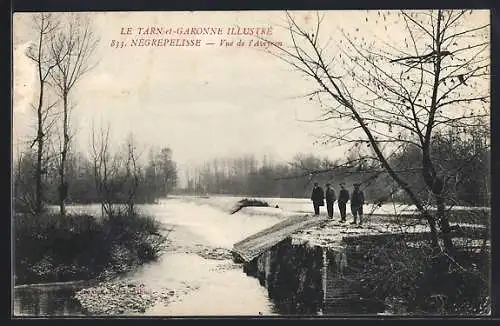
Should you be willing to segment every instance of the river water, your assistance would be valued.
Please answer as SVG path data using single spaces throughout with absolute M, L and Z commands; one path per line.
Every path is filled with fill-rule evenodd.
M 194 315 L 266 315 L 273 314 L 273 306 L 268 298 L 266 289 L 260 286 L 258 280 L 243 273 L 241 265 L 234 264 L 230 258 L 220 259 L 209 259 L 200 256 L 199 252 L 219 248 L 229 251 L 234 243 L 279 221 L 281 217 L 275 216 L 235 214 L 231 215 L 219 207 L 180 198 L 175 198 L 162 201 L 154 205 L 141 205 L 137 208 L 143 213 L 151 215 L 163 223 L 166 228 L 171 230 L 168 236 L 170 242 L 168 251 L 160 257 L 159 261 L 143 266 L 125 278 L 143 283 L 149 289 L 164 288 L 190 288 L 177 300 L 167 305 L 160 303 L 147 310 L 144 315 L 157 316 Z M 82 285 L 56 285 L 52 286 L 35 286 L 14 289 L 14 316 L 77 316 L 83 314 L 78 302 L 73 299 L 73 295 Z M 72 206 L 68 210 L 98 214 L 99 205 Z

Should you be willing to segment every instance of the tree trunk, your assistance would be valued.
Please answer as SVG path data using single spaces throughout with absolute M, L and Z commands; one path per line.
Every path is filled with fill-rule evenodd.
M 445 202 L 443 194 L 444 184 L 442 178 L 438 177 L 435 171 L 434 166 L 430 157 L 430 153 L 429 146 L 424 146 L 423 151 L 422 168 L 422 172 L 425 184 L 432 193 L 436 202 L 437 209 L 436 218 L 438 222 L 445 248 L 448 253 L 454 254 L 455 250 L 451 238 L 451 232 L 448 219 L 445 212 Z
M 436 220 L 438 221 L 439 225 L 442 235 L 444 245 L 448 253 L 455 254 L 455 250 L 454 246 L 452 242 L 451 231 L 448 218 L 445 211 L 445 206 L 444 197 L 440 194 L 434 194 L 436 201 L 437 209 Z
M 42 211 L 43 200 L 42 197 L 42 170 L 43 148 L 44 143 L 43 122 L 42 113 L 43 101 L 44 91 L 43 93 L 44 83 L 40 78 L 40 92 L 37 113 L 37 160 L 35 180 L 36 183 L 35 188 L 35 214 L 39 215 Z
M 68 119 L 67 96 L 68 98 L 67 92 L 64 92 L 63 97 L 63 143 L 61 153 L 61 159 L 59 171 L 60 179 L 59 199 L 60 213 L 63 217 L 66 214 L 65 203 L 68 193 L 68 184 L 65 179 L 65 175 L 66 169 L 65 170 L 66 163 L 69 144 L 68 123 Z
M 408 195 L 413 203 L 421 214 L 427 221 L 430 229 L 431 237 L 431 243 L 434 248 L 438 248 L 439 246 L 438 235 L 435 220 L 431 214 L 424 207 L 421 201 L 414 193 L 405 181 L 399 177 L 399 176 L 392 168 L 388 162 L 386 158 L 382 153 L 377 143 L 372 134 L 357 111 L 351 108 L 352 112 L 367 136 L 374 151 L 382 165 L 389 175 Z

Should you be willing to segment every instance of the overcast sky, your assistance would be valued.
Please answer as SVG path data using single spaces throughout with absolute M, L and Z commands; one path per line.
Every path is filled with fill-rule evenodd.
M 129 47 L 117 49 L 110 46 L 112 40 L 127 40 L 150 36 L 120 36 L 121 28 L 131 27 L 136 32 L 137 28 L 150 26 L 167 28 L 220 27 L 225 30 L 229 27 L 273 27 L 272 36 L 266 36 L 276 41 L 288 41 L 289 37 L 285 30 L 276 26 L 284 19 L 284 12 L 269 12 L 168 12 L 90 13 L 92 24 L 101 41 L 95 55 L 99 62 L 95 68 L 83 77 L 70 98 L 75 107 L 73 114 L 73 125 L 77 128 L 76 145 L 85 152 L 88 148 L 91 122 L 110 121 L 114 141 L 122 141 L 131 130 L 140 144 L 171 147 L 175 160 L 182 167 L 219 156 L 253 153 L 258 155 L 269 154 L 278 160 L 286 160 L 299 152 L 311 152 L 332 157 L 342 155 L 341 151 L 314 145 L 317 135 L 328 130 L 328 125 L 301 121 L 314 119 L 322 113 L 317 105 L 300 96 L 316 86 L 278 59 L 253 47 L 218 47 L 220 39 L 244 39 L 247 43 L 250 37 L 200 36 L 202 47 Z M 30 27 L 31 13 L 16 13 L 13 20 L 14 64 L 14 145 L 33 132 L 34 115 L 29 103 L 36 103 L 37 88 L 35 67 L 24 54 L 27 46 L 37 38 Z M 329 13 L 323 30 L 330 31 L 334 41 L 339 34 L 339 26 L 352 31 L 366 18 L 366 11 L 338 11 Z M 302 12 L 301 21 L 307 25 L 311 16 Z M 384 30 L 381 25 L 370 29 L 375 34 Z M 488 19 L 488 12 L 484 11 L 477 19 Z M 398 26 L 393 27 L 392 34 L 397 34 Z M 211 46 L 203 44 L 212 41 L 217 44 Z

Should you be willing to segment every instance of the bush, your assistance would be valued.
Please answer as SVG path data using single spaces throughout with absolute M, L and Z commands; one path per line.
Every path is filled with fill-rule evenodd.
M 14 247 L 16 284 L 28 283 L 53 282 L 92 279 L 100 275 L 125 271 L 137 265 L 154 260 L 161 254 L 166 237 L 159 232 L 161 226 L 153 218 L 136 215 L 117 215 L 110 219 L 98 220 L 90 215 L 69 215 L 64 217 L 57 214 L 44 214 L 37 216 L 26 214 L 17 214 L 14 218 L 15 249 Z
M 359 291 L 363 297 L 372 298 L 384 303 L 394 313 L 402 313 L 398 307 L 404 306 L 409 314 L 437 314 L 460 315 L 483 314 L 487 312 L 489 296 L 489 285 L 487 280 L 489 261 L 489 253 L 474 253 L 461 251 L 453 262 L 449 257 L 434 253 L 427 241 L 409 241 L 404 237 L 395 237 L 383 243 L 366 243 L 362 245 L 351 246 L 349 252 L 350 261 L 348 282 Z
M 141 263 L 150 261 L 155 259 L 160 255 L 164 248 L 167 238 L 160 233 L 161 224 L 150 216 L 119 214 L 105 221 L 109 224 L 109 229 L 113 231 L 111 238 L 114 242 L 119 243 L 127 250 L 129 251 L 136 263 Z

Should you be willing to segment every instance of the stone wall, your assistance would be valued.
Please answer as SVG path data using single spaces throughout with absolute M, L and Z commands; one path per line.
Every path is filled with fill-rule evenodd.
M 353 286 L 353 280 L 355 276 L 346 274 L 349 261 L 348 250 L 341 250 L 333 251 L 317 246 L 312 247 L 305 245 L 292 245 L 288 239 L 281 242 L 252 261 L 244 265 L 244 271 L 249 275 L 259 279 L 260 284 L 268 289 L 269 297 L 274 304 L 278 313 L 283 314 L 336 315 L 351 314 L 375 314 L 383 311 L 383 306 L 372 301 L 361 297 Z

